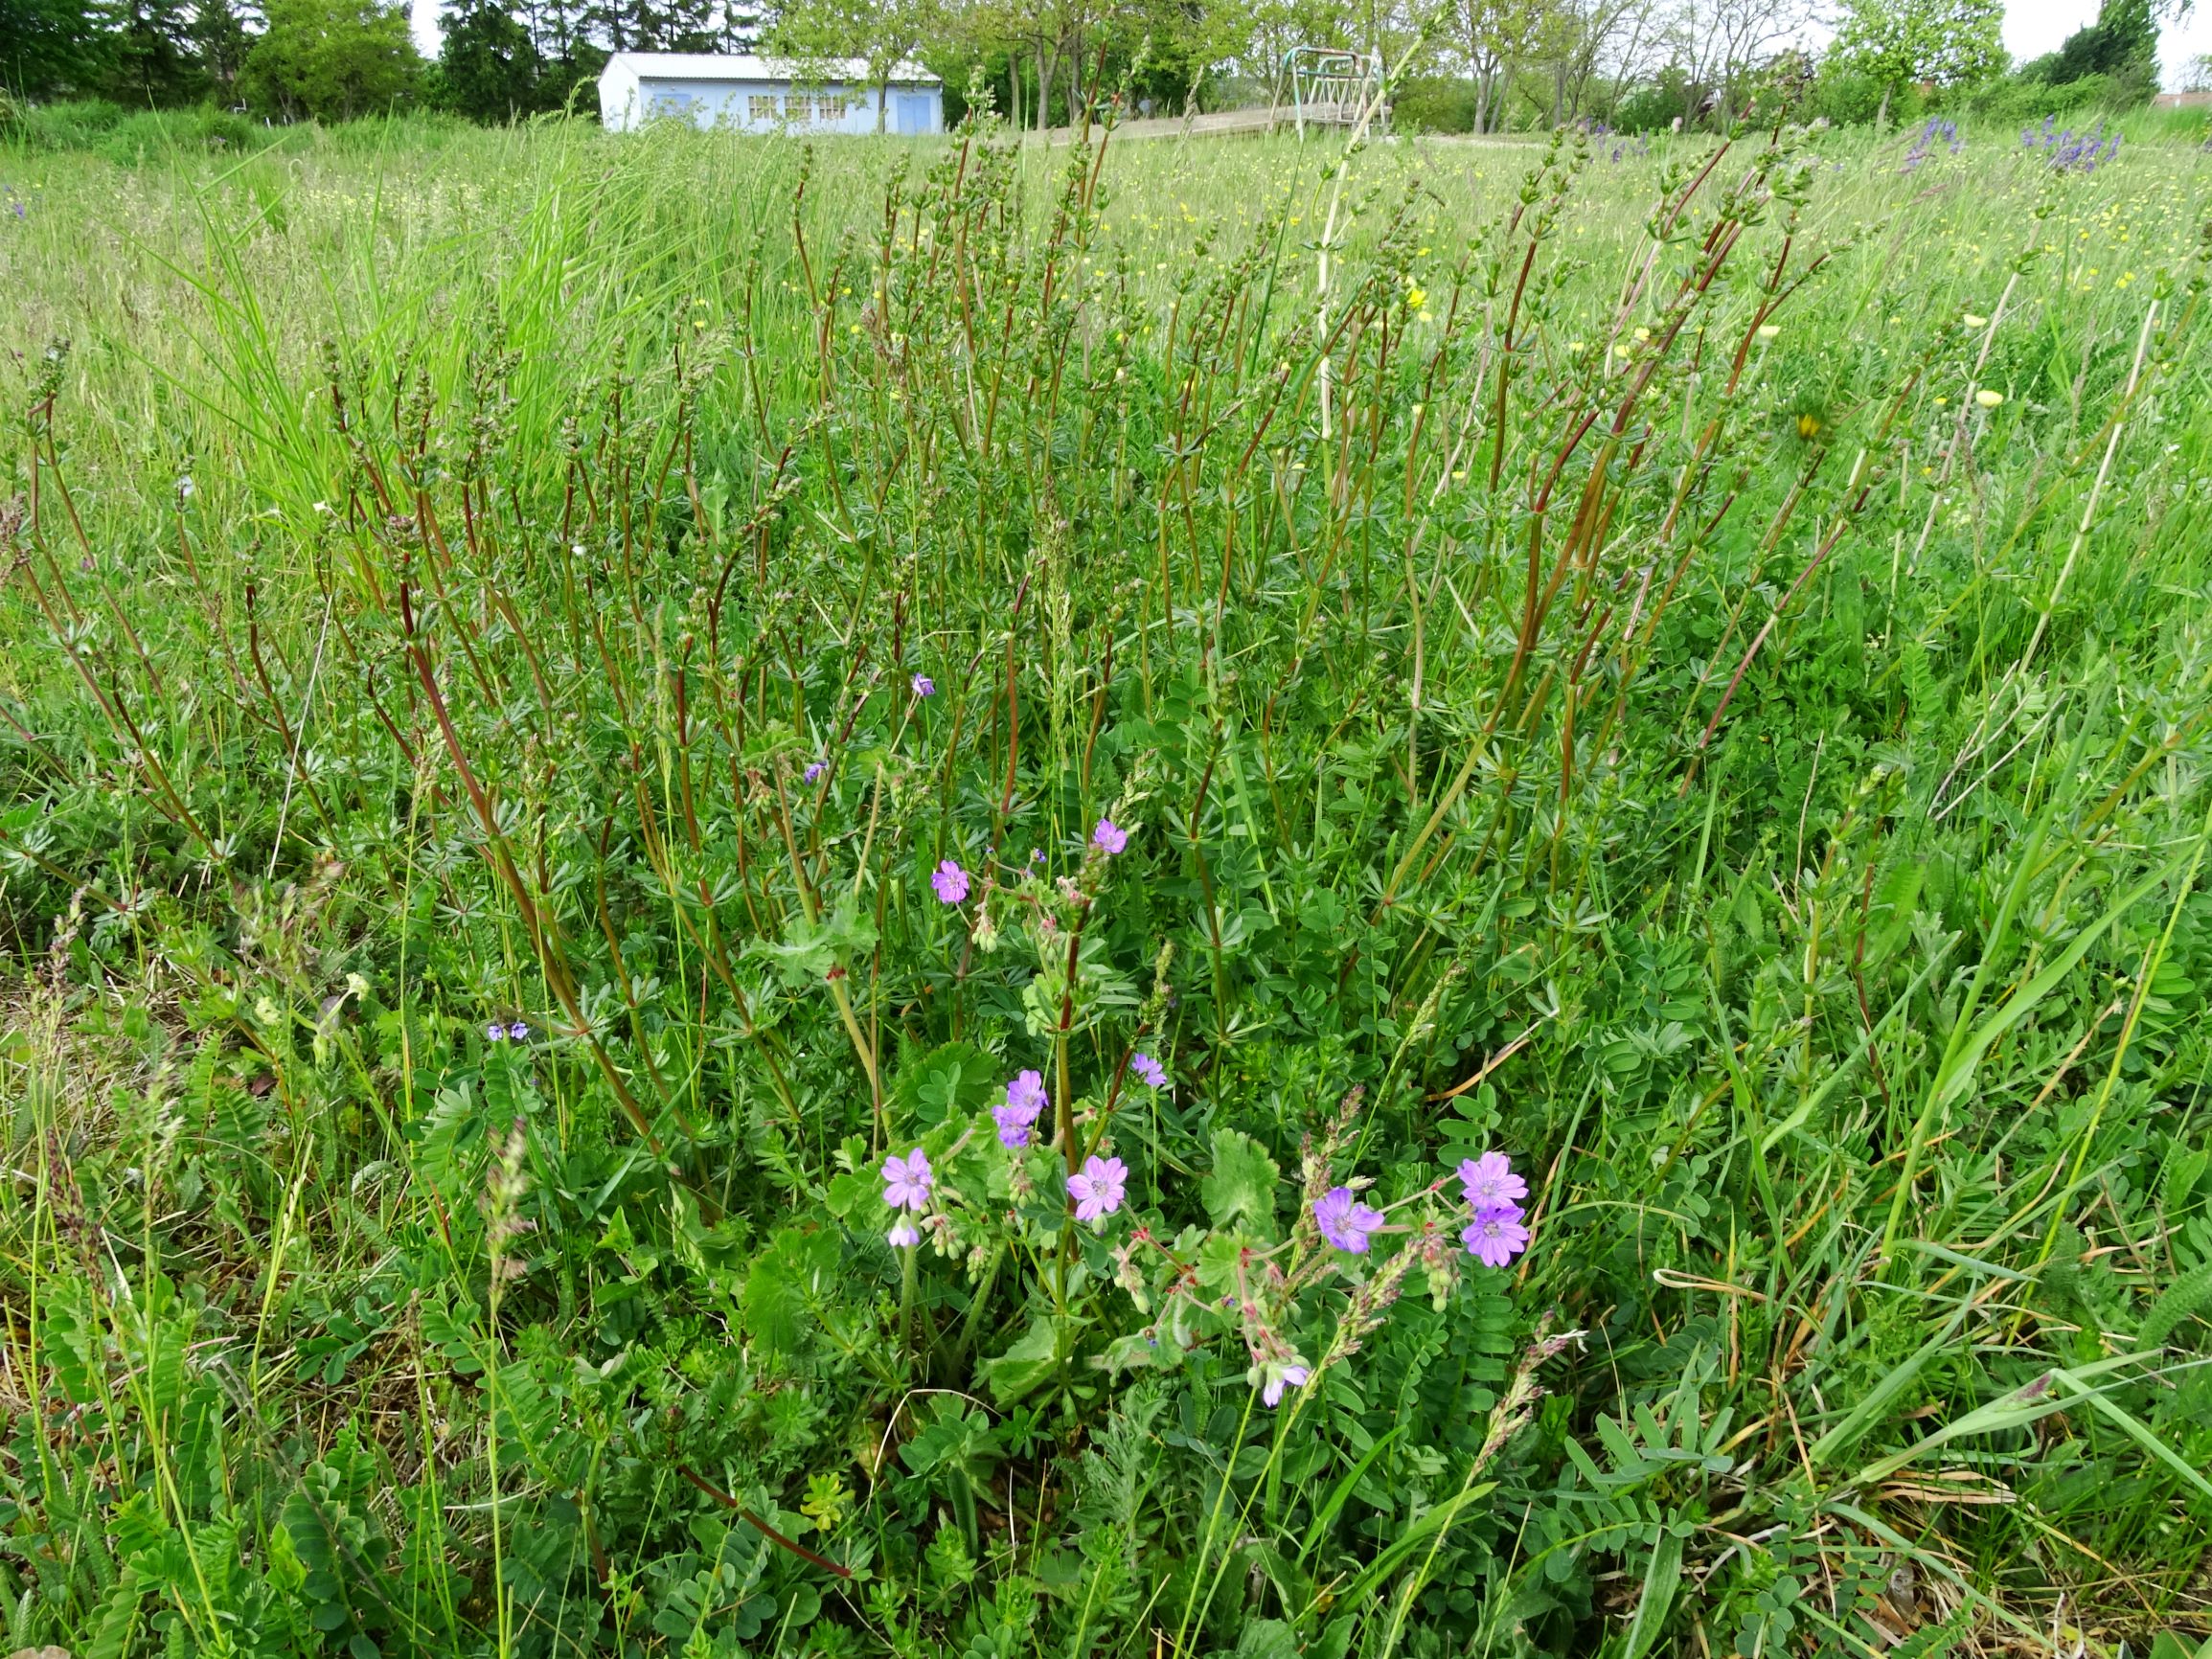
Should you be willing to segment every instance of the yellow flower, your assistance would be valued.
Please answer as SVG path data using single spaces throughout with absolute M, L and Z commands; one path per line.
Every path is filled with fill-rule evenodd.
M 1763 341 L 1769 341 L 1777 337 L 1780 331 L 1780 326 L 1768 323 L 1760 325 L 1756 331 L 1758 338 Z
M 1963 323 L 1965 327 L 1971 330 L 1985 328 L 1989 319 L 1970 312 L 1963 315 Z
M 2005 399 L 2003 394 L 1993 389 L 1985 388 L 1976 392 L 1975 400 L 1983 408 L 1993 409 L 2002 404 Z
M 1801 439 L 1809 441 L 1816 437 L 1822 428 L 1822 422 L 1816 415 L 1806 411 L 1797 417 L 1796 425 L 1797 433 Z
M 1408 288 L 1407 301 L 1409 308 L 1417 311 L 1425 308 L 1427 297 L 1424 288 L 1417 285 Z

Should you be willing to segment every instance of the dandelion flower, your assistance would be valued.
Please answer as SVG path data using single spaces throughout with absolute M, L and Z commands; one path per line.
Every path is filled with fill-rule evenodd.
M 2001 405 L 2005 400 L 2004 394 L 1990 388 L 1982 388 L 1975 393 L 1975 402 L 1985 409 L 1993 409 Z
M 1779 335 L 1780 330 L 1778 325 L 1769 323 L 1760 325 L 1756 330 L 1757 337 L 1763 341 L 1771 341 Z
M 1972 313 L 1966 313 L 1963 317 L 1963 326 L 1970 330 L 1976 330 L 1986 327 L 1988 322 L 1988 318 Z

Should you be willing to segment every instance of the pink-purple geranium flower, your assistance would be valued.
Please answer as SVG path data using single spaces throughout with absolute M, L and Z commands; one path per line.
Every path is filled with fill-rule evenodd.
M 1128 842 L 1128 832 L 1113 824 L 1109 818 L 1102 818 L 1094 830 L 1092 840 L 1107 855 L 1117 855 L 1125 850 Z
M 1353 1254 L 1364 1254 L 1370 1249 L 1370 1235 L 1386 1222 L 1383 1213 L 1357 1201 L 1351 1188 L 1340 1186 L 1329 1190 L 1312 1205 L 1315 1225 L 1333 1246 Z
M 1167 1074 L 1161 1064 L 1153 1057 L 1140 1051 L 1133 1055 L 1130 1064 L 1131 1069 L 1145 1085 L 1155 1090 L 1165 1090 L 1168 1085 Z
M 1524 1180 L 1513 1171 L 1506 1154 L 1491 1149 L 1477 1158 L 1461 1161 L 1457 1170 L 1467 1203 L 1479 1215 L 1488 1210 L 1516 1205 L 1527 1196 L 1528 1190 Z
M 1468 1251 L 1489 1267 L 1503 1267 L 1527 1247 L 1531 1236 L 1516 1206 L 1509 1205 L 1477 1213 L 1475 1219 L 1459 1235 Z
M 970 881 L 969 875 L 956 861 L 946 859 L 930 875 L 930 883 L 939 900 L 947 905 L 956 905 L 964 901 L 969 893 Z
M 936 689 L 930 677 L 917 671 L 911 678 L 911 689 L 916 696 L 925 698 L 934 694 Z
M 1129 1170 L 1119 1157 L 1102 1158 L 1094 1155 L 1086 1158 L 1081 1171 L 1066 1178 L 1067 1192 L 1076 1203 L 1076 1219 L 1086 1222 L 1104 1218 L 1118 1210 L 1124 1200 Z
M 1264 1403 L 1270 1408 L 1279 1405 L 1287 1387 L 1303 1387 L 1311 1375 L 1308 1367 L 1293 1364 L 1277 1368 L 1270 1367 L 1262 1390 Z
M 883 1201 L 894 1210 L 908 1210 L 919 1212 L 926 1208 L 934 1176 L 924 1150 L 918 1147 L 903 1158 L 894 1155 L 887 1157 L 880 1170 L 884 1184 Z
M 992 1108 L 1001 1143 L 1011 1149 L 1018 1149 L 1029 1145 L 1031 1128 L 1050 1102 L 1040 1072 L 1030 1068 L 1022 1071 L 1005 1086 L 1005 1103 Z
M 887 1242 L 894 1247 L 910 1247 L 920 1242 L 921 1235 L 910 1219 L 902 1216 L 887 1233 Z

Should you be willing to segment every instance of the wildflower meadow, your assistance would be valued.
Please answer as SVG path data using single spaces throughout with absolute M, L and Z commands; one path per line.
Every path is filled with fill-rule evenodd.
M 979 116 L 944 139 L 799 140 L 544 121 L 497 131 L 378 122 L 213 151 L 0 152 L 0 327 L 8 429 L 0 499 L 0 1647 L 88 1658 L 1193 1656 L 2199 1654 L 2212 1631 L 2212 159 L 2174 125 L 2084 127 L 2060 122 L 1467 142 L 1121 139 L 1102 121 L 1049 148 Z

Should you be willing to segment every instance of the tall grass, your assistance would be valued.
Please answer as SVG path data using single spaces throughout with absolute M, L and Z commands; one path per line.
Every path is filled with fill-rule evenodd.
M 1656 148 L 1221 146 L 792 145 L 546 126 L 120 169 L 80 156 L 14 158 L 0 275 L 16 300 L 0 768 L 11 990 L 1 1580 L 15 1640 L 125 1653 L 1883 1651 L 2201 1631 L 2211 1451 L 2212 1160 L 2203 1148 L 2207 690 L 2201 161 L 2149 145 L 2085 177 L 1975 134 L 1960 155 L 1785 130 Z M 1533 1244 L 1510 1270 L 1475 1267 L 1435 1209 L 1451 1166 L 1493 1145 L 1527 1172 Z M 1313 1194 L 1357 1177 L 1411 1230 L 1368 1260 L 1331 1251 L 1303 1217 Z M 887 1246 L 876 1167 L 920 1144 L 941 1179 L 922 1248 Z M 1127 1211 L 1093 1229 L 1070 1217 L 1060 1174 L 1110 1150 L 1129 1169 Z M 997 1148 L 989 1109 L 1020 1069 L 1050 1087 L 1037 1147 Z

